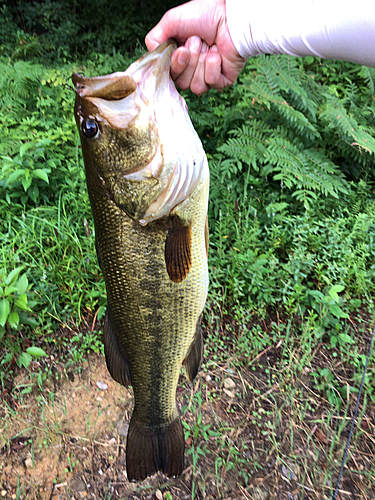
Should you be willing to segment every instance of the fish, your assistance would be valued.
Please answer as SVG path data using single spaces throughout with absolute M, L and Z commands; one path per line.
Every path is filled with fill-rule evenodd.
M 184 469 L 184 432 L 176 401 L 176 392 L 182 365 L 189 381 L 193 380 L 199 371 L 203 354 L 201 318 L 208 291 L 208 230 L 207 215 L 209 188 L 209 168 L 203 147 L 190 119 L 186 103 L 177 90 L 170 76 L 171 56 L 177 45 L 173 40 L 168 40 L 150 53 L 146 53 L 124 71 L 97 77 L 89 77 L 76 73 L 72 76 L 76 97 L 74 112 L 80 136 L 88 191 L 94 221 L 96 251 L 106 287 L 107 305 L 103 329 L 106 364 L 113 379 L 124 386 L 133 386 L 134 407 L 129 426 L 126 447 L 126 467 L 129 480 L 142 480 L 159 471 L 170 477 L 178 477 Z

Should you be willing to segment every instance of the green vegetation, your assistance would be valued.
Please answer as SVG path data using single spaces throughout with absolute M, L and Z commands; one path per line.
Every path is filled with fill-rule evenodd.
M 210 227 L 210 292 L 205 312 L 206 346 L 203 382 L 185 391 L 182 398 L 188 461 L 191 465 L 190 498 L 204 498 L 210 480 L 216 495 L 229 490 L 230 481 L 238 482 L 245 491 L 257 495 L 254 480 L 267 475 L 271 466 L 298 476 L 300 486 L 316 498 L 334 484 L 347 433 L 347 425 L 362 374 L 373 313 L 373 298 L 375 290 L 375 70 L 346 63 L 278 56 L 257 58 L 249 62 L 236 85 L 219 95 L 215 91 L 199 98 L 185 92 L 191 116 L 208 155 L 211 172 Z M 7 419 L 17 416 L 12 401 L 20 401 L 39 385 L 38 408 L 47 407 L 45 389 L 53 400 L 52 386 L 66 375 L 73 378 L 90 352 L 102 353 L 100 324 L 105 310 L 105 289 L 95 254 L 94 233 L 79 142 L 73 115 L 74 93 L 64 84 L 74 70 L 96 75 L 122 70 L 144 50 L 140 45 L 145 32 L 170 5 L 143 1 L 147 8 L 139 9 L 138 2 L 111 2 L 107 16 L 102 17 L 103 1 L 88 2 L 3 2 L 0 26 L 0 253 L 0 387 L 9 397 L 0 435 L 6 435 Z M 371 356 L 360 420 L 375 414 L 375 353 Z M 51 429 L 42 417 L 45 448 L 59 436 L 65 440 L 69 431 L 62 427 Z M 375 480 L 362 462 L 363 498 L 371 498 Z M 310 471 L 300 447 L 308 447 L 313 457 Z M 360 438 L 366 433 L 363 426 L 355 447 L 358 456 L 364 450 Z M 367 454 L 374 456 L 374 443 L 368 435 Z M 312 428 L 320 430 L 324 437 L 314 441 Z M 25 486 L 16 486 L 17 498 L 23 498 Z M 123 24 L 115 19 L 121 5 Z M 102 493 L 112 497 L 109 482 Z M 176 498 L 163 487 L 164 498 Z M 58 357 L 61 370 L 49 360 Z M 98 39 L 97 23 L 104 23 Z M 88 432 L 85 442 L 97 438 Z M 219 401 L 225 401 L 225 417 Z

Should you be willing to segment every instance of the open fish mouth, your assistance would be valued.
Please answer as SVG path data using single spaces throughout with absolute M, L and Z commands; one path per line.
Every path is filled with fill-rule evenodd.
M 134 92 L 142 81 L 152 81 L 155 88 L 156 89 L 166 83 L 169 78 L 168 71 L 170 64 L 172 54 L 177 46 L 175 40 L 167 40 L 151 53 L 147 53 L 135 62 L 124 72 L 119 72 L 108 75 L 95 77 L 87 77 L 78 73 L 72 74 L 72 80 L 77 94 L 82 98 L 99 98 L 110 101 L 121 100 Z
M 145 225 L 171 213 L 174 208 L 188 198 L 197 186 L 203 173 L 208 169 L 202 146 L 190 120 L 185 101 L 176 90 L 169 71 L 172 54 L 177 46 L 175 40 L 168 40 L 151 53 L 147 53 L 135 62 L 125 71 L 97 77 L 88 77 L 75 73 L 72 78 L 77 96 L 75 109 L 78 126 L 82 129 L 89 120 L 98 124 L 97 130 L 92 125 L 92 138 L 96 139 L 103 127 L 107 126 L 115 130 L 132 130 L 133 135 L 141 131 L 150 130 L 153 144 L 152 148 L 153 154 L 139 169 L 136 165 L 121 174 L 121 183 L 146 181 L 152 179 L 156 180 L 160 189 L 156 190 L 157 195 L 142 212 L 135 214 L 141 224 Z

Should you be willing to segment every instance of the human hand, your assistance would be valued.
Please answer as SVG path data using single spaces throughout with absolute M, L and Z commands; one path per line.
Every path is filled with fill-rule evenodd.
M 169 38 L 174 38 L 179 46 L 173 54 L 171 64 L 171 76 L 182 90 L 189 88 L 198 95 L 205 93 L 211 88 L 221 90 L 234 83 L 245 64 L 245 60 L 239 55 L 231 39 L 227 25 L 225 9 L 225 0 L 193 0 L 167 12 L 156 26 L 146 35 L 146 44 L 150 52 Z

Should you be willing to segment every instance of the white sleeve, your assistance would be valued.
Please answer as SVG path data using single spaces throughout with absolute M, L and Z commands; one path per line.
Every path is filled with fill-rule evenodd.
M 260 54 L 278 54 L 282 53 L 298 56 L 306 56 L 310 55 L 328 59 L 338 59 L 375 67 L 375 3 L 371 0 L 358 0 L 354 2 L 347 0 L 226 0 L 226 8 L 228 28 L 233 42 L 240 55 L 245 59 Z

